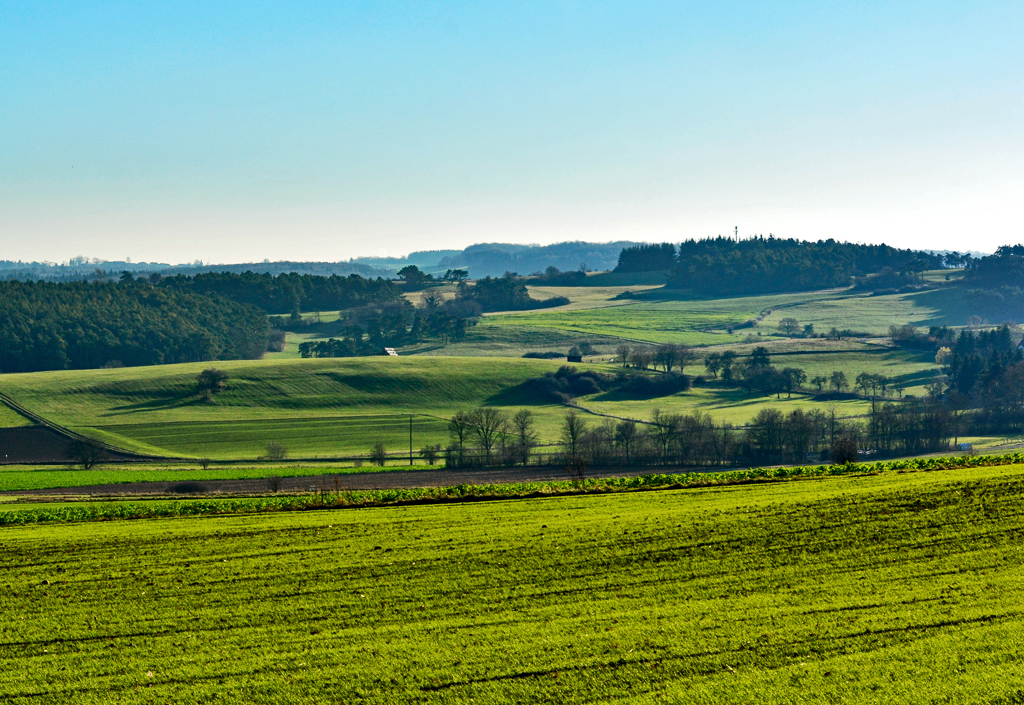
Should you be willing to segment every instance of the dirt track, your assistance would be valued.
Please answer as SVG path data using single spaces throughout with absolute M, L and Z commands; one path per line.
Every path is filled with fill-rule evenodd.
M 559 468 L 495 468 L 491 469 L 458 471 L 443 469 L 293 477 L 282 478 L 279 492 L 294 492 L 317 491 L 322 488 L 331 491 L 394 489 L 453 486 L 463 484 L 496 484 L 514 482 L 538 482 L 569 479 L 565 471 Z M 185 496 L 174 487 L 190 480 L 184 477 L 180 481 L 112 484 L 0 493 L 38 496 L 81 495 L 168 495 Z M 266 479 L 199 481 L 203 494 L 218 493 L 233 494 L 265 493 L 270 489 Z M 652 468 L 614 468 L 588 472 L 589 477 L 630 477 L 650 473 Z M 668 472 L 672 469 L 658 469 Z

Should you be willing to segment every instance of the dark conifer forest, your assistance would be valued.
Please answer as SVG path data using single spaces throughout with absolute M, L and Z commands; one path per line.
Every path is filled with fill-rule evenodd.
M 269 327 L 267 315 L 259 308 L 217 296 L 211 297 L 183 290 L 133 282 L 113 283 L 44 283 L 0 282 L 0 372 L 13 372 L 145 365 L 210 360 L 259 358 L 266 349 Z

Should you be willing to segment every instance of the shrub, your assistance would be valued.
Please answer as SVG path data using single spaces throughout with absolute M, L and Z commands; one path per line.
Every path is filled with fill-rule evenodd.
M 846 434 L 836 439 L 832 446 L 831 453 L 831 457 L 832 463 L 838 465 L 851 464 L 857 461 L 858 457 L 858 448 L 856 440 Z
M 386 448 L 383 442 L 379 441 L 372 447 L 369 457 L 371 463 L 380 467 L 386 466 L 387 454 Z
M 276 493 L 281 489 L 283 480 L 281 476 L 276 474 L 272 474 L 266 478 L 267 484 L 268 489 L 273 492 Z
M 429 465 L 434 465 L 441 452 L 441 447 L 440 443 L 435 445 L 428 445 L 422 448 L 419 452 L 420 456 L 424 458 Z
M 206 488 L 202 483 L 195 481 L 186 481 L 175 484 L 170 488 L 172 492 L 182 494 L 197 494 L 206 492 Z
M 283 444 L 276 442 L 271 442 L 267 445 L 265 458 L 270 461 L 278 462 L 284 460 L 287 456 L 287 450 Z

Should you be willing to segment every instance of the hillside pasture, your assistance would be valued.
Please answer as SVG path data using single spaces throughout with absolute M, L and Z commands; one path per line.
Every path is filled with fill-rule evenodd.
M 224 362 L 215 365 L 228 373 L 227 389 L 215 395 L 212 402 L 202 402 L 195 385 L 196 376 L 211 363 L 103 370 L 49 372 L 4 376 L 4 390 L 17 402 L 54 423 L 123 448 L 146 454 L 251 460 L 273 441 L 282 442 L 292 455 L 331 457 L 366 452 L 380 439 L 393 451 L 408 447 L 408 415 L 414 415 L 414 449 L 429 443 L 444 443 L 443 421 L 455 411 L 490 404 L 513 407 L 530 406 L 538 415 L 538 428 L 545 437 L 556 434 L 561 408 L 514 391 L 521 382 L 557 369 L 561 363 L 541 360 L 410 357 L 373 357 L 306 360 Z
M 962 289 L 952 286 L 916 292 L 877 296 L 865 294 L 845 294 L 792 305 L 776 309 L 760 323 L 761 330 L 776 332 L 779 321 L 785 317 L 794 317 L 801 325 L 812 324 L 816 332 L 824 333 L 833 328 L 886 336 L 891 325 L 913 324 L 924 329 L 933 326 L 963 326 L 974 313 Z
M 846 476 L 777 484 L 508 501 L 6 527 L 0 533 L 8 570 L 0 606 L 8 616 L 0 649 L 0 699 L 13 702 L 136 703 L 159 702 L 451 703 L 584 702 L 799 703 L 838 702 L 1017 702 L 1024 692 L 1023 619 L 1016 602 L 1024 582 L 1023 535 L 1024 468 L 1006 467 Z
M 33 421 L 22 415 L 0 402 L 0 428 L 16 428 L 34 425 Z

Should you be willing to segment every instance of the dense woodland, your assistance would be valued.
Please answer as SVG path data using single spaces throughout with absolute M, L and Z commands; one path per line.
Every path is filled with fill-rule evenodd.
M 104 366 L 145 365 L 210 360 L 259 358 L 266 349 L 269 326 L 266 314 L 256 307 L 220 297 L 208 297 L 192 292 L 137 283 L 44 283 L 0 282 L 0 372 L 13 372 L 95 368 Z
M 483 312 L 540 309 L 563 305 L 570 302 L 566 297 L 556 297 L 544 300 L 538 300 L 530 297 L 525 281 L 521 278 L 513 275 L 508 275 L 498 278 L 486 277 L 477 281 L 471 285 L 465 282 L 460 283 L 457 294 L 457 298 L 478 303 Z
M 645 244 L 624 248 L 620 253 L 617 265 L 614 271 L 619 272 L 667 271 L 673 269 L 677 263 L 677 255 L 675 246 L 670 243 L 662 243 L 660 244 Z
M 360 306 L 398 301 L 402 298 L 402 290 L 392 281 L 381 279 L 366 279 L 357 275 L 345 277 L 290 274 L 271 275 L 246 272 L 241 274 L 229 273 L 206 273 L 189 276 L 180 275 L 159 280 L 159 286 L 190 291 L 207 295 L 220 295 L 238 302 L 257 306 L 269 314 L 279 314 L 346 309 Z
M 739 240 L 723 237 L 684 241 L 677 247 L 669 243 L 640 245 L 622 249 L 616 272 L 669 271 L 668 285 L 672 288 L 687 289 L 706 295 L 745 295 L 834 288 L 849 286 L 855 276 L 863 288 L 893 288 L 917 283 L 920 271 L 946 266 L 947 260 L 943 256 L 910 250 L 902 250 L 883 245 L 861 245 L 830 240 L 807 242 L 770 236 Z M 885 274 L 880 278 L 865 278 L 870 274 Z
M 832 239 L 814 242 L 760 237 L 736 241 L 728 237 L 684 241 L 678 248 L 677 263 L 669 279 L 670 286 L 710 295 L 745 295 L 823 289 L 850 286 L 853 276 L 876 273 L 888 267 L 895 271 L 919 272 L 942 267 L 945 263 L 942 256 L 910 250 L 902 250 L 883 245 L 864 245 L 838 242 Z
M 1001 246 L 995 254 L 968 262 L 962 282 L 969 300 L 979 310 L 992 317 L 1019 319 L 1024 308 L 1024 245 Z

